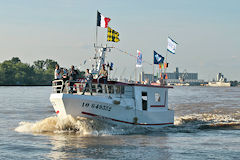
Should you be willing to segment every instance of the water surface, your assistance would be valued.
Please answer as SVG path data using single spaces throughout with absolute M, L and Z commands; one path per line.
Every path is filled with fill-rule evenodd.
M 239 159 L 240 153 L 240 87 L 217 88 L 209 87 L 177 87 L 169 90 L 169 107 L 175 110 L 175 126 L 153 131 L 144 129 L 115 127 L 101 124 L 92 120 L 82 119 L 76 120 L 70 117 L 64 121 L 58 120 L 49 101 L 49 96 L 51 92 L 51 87 L 0 87 L 0 155 L 1 159 L 152 159 L 164 159 L 168 160 L 177 159 L 183 160 L 190 159 L 222 159 L 226 160 L 235 159 Z

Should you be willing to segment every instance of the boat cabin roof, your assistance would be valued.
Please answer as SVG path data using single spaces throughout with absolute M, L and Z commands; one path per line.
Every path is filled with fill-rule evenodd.
M 166 88 L 173 88 L 172 86 L 162 85 L 161 85 L 157 83 L 146 84 L 132 83 L 127 83 L 116 81 L 107 81 L 107 84 L 112 85 L 117 85 L 132 86 L 147 87 L 151 87 Z M 97 79 L 93 79 L 93 83 L 97 83 Z

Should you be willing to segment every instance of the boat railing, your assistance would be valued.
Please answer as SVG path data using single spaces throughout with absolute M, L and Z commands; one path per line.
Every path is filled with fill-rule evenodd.
M 128 95 L 132 95 L 132 90 L 125 89 L 125 87 L 124 85 L 112 84 L 108 84 L 93 82 L 92 85 L 92 91 L 93 95 L 96 94 L 100 94 L 110 95 L 114 94 L 115 96 L 116 97 L 120 97 L 120 99 L 123 95 L 124 94 Z M 53 88 L 53 92 L 56 93 L 82 94 L 85 87 L 86 83 L 85 81 L 65 81 L 65 82 L 62 80 L 54 80 L 52 83 Z M 90 92 L 89 87 L 85 93 L 87 94 L 85 95 L 90 94 Z
M 63 80 L 55 80 L 53 81 L 52 82 L 52 89 L 54 90 L 51 90 L 55 93 L 62 93 L 64 84 Z

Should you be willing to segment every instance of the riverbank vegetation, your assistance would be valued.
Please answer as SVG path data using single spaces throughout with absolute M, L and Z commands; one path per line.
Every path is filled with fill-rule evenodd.
M 55 61 L 50 59 L 42 60 L 38 60 L 33 62 L 33 65 L 21 62 L 21 61 L 18 57 L 14 57 L 10 60 L 7 60 L 1 63 L 0 64 L 0 85 L 51 85 L 51 81 L 52 81 L 54 77 L 54 73 L 55 65 L 58 63 Z

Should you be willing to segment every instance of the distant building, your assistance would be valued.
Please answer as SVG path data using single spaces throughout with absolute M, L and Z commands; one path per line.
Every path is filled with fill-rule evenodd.
M 144 74 L 144 72 L 141 72 L 140 75 L 139 79 L 141 80 L 139 81 L 146 81 L 146 80 L 150 82 L 153 81 L 153 74 Z M 154 76 L 154 80 L 157 80 L 157 76 Z
M 178 79 L 182 79 L 184 78 L 186 80 L 198 80 L 198 73 L 187 73 L 185 69 L 185 72 L 181 73 L 179 72 L 179 68 L 177 67 L 175 72 L 171 73 L 167 72 L 167 75 L 169 80 L 172 79 L 176 79 L 174 80 Z
M 185 72 L 181 73 L 179 72 L 179 68 L 177 67 L 175 72 L 172 73 L 168 72 L 166 73 L 168 78 L 168 80 L 177 80 L 181 79 L 188 80 L 198 80 L 198 73 L 187 73 L 185 69 Z M 145 81 L 147 78 L 150 82 L 151 81 L 153 80 L 153 75 L 151 74 L 144 74 L 144 72 L 141 72 L 140 76 L 140 80 L 143 81 Z M 154 80 L 157 80 L 159 78 L 156 76 L 154 76 Z
M 168 83 L 177 83 L 186 82 L 191 84 L 192 85 L 199 85 L 205 81 L 201 80 L 198 80 L 198 73 L 189 73 L 185 70 L 181 73 L 179 72 L 179 68 L 177 67 L 175 71 L 175 72 L 172 73 L 168 72 L 166 73 L 168 78 Z M 153 75 L 151 74 L 146 74 L 143 72 L 141 72 L 139 80 L 140 79 L 142 81 L 146 81 L 146 80 L 151 82 L 152 80 L 153 82 Z M 160 77 L 154 76 L 154 81 L 158 81 L 156 80 L 160 79 Z

